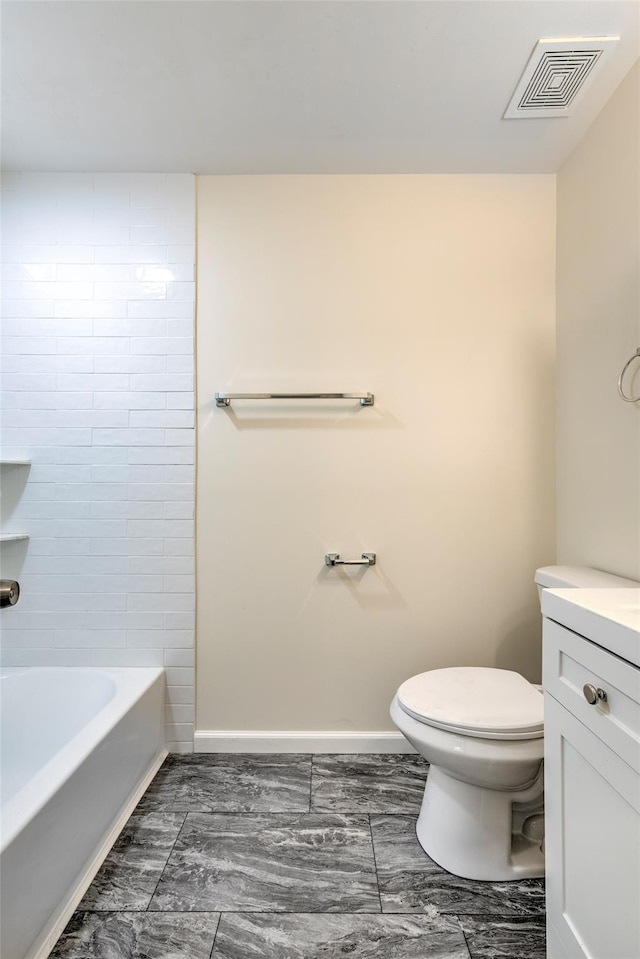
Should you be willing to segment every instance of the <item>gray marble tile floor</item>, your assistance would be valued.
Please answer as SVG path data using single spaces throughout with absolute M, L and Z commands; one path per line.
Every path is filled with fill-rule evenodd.
M 308 755 L 238 754 L 194 754 L 185 756 L 169 756 L 142 799 L 137 809 L 176 812 L 254 813 L 259 812 L 309 812 L 312 756 Z
M 544 881 L 481 883 L 450 876 L 423 852 L 414 831 L 429 766 L 416 755 L 216 755 L 170 756 L 156 776 L 105 861 L 53 951 L 50 959 L 344 959 L 345 954 L 355 959 L 545 959 Z

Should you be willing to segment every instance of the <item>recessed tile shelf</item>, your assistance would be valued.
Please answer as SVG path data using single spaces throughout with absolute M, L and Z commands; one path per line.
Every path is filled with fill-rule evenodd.
M 0 534 L 0 544 L 21 541 L 29 539 L 29 534 L 25 533 L 7 533 L 5 534 Z M 27 466 L 31 465 L 31 459 L 22 459 L 2 458 L 0 461 L 0 467 Z

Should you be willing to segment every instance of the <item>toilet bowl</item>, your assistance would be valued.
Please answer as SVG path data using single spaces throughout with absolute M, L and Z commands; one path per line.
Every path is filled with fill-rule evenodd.
M 544 875 L 543 834 L 543 701 L 542 693 L 514 671 L 477 667 L 456 667 L 420 673 L 400 686 L 391 706 L 391 718 L 406 738 L 430 764 L 423 801 L 416 829 L 419 841 L 429 856 L 446 870 L 461 877 L 479 880 L 513 880 Z
M 447 871 L 465 878 L 488 881 L 514 880 L 544 876 L 543 692 L 516 672 L 486 667 L 454 667 L 418 673 L 400 686 L 391 705 L 391 718 L 402 734 L 430 764 L 421 810 L 416 827 L 417 837 L 426 853 Z M 627 581 L 598 570 L 580 567 L 544 567 L 535 572 L 539 593 L 543 588 L 612 587 L 631 584 Z

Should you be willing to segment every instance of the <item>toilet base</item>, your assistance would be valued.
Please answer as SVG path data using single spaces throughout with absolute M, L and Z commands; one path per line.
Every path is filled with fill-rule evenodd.
M 542 767 L 534 783 L 525 790 L 507 791 L 491 790 L 465 783 L 451 777 L 439 767 L 430 766 L 421 809 L 416 828 L 417 837 L 423 849 L 437 864 L 453 874 L 465 878 L 483 881 L 504 881 L 544 876 L 544 856 L 541 850 L 541 839 L 529 840 L 520 832 L 512 832 L 514 825 L 523 821 L 522 812 L 514 814 L 513 804 L 531 804 L 532 810 L 542 810 Z

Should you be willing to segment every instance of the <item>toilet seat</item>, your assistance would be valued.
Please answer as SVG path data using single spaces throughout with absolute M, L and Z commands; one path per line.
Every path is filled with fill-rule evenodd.
M 507 670 L 484 667 L 451 667 L 424 672 L 410 678 L 401 685 L 397 694 L 398 702 L 404 711 L 418 721 L 460 735 L 493 740 L 513 740 L 536 739 L 543 737 L 543 695 L 519 673 Z

